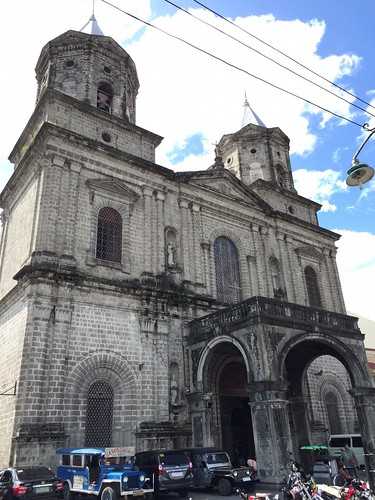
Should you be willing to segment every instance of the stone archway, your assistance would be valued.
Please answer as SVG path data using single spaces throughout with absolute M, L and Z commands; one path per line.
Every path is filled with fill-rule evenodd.
M 205 403 L 206 445 L 212 445 L 221 447 L 230 453 L 232 459 L 236 465 L 243 464 L 250 457 L 255 458 L 255 449 L 249 400 L 249 363 L 241 343 L 229 336 L 224 336 L 209 343 L 202 354 L 198 370 L 198 378 L 203 389 L 203 399 Z
M 288 394 L 291 428 L 293 439 L 294 453 L 296 457 L 302 458 L 299 452 L 301 446 L 311 442 L 311 431 L 307 417 L 307 403 L 303 393 L 303 380 L 309 365 L 315 360 L 324 356 L 331 356 L 338 360 L 345 368 L 348 374 L 351 385 L 350 393 L 353 397 L 353 406 L 357 413 L 365 450 L 373 453 L 374 447 L 374 426 L 375 422 L 373 404 L 373 387 L 367 371 L 366 364 L 362 362 L 361 352 L 358 344 L 348 345 L 328 335 L 316 334 L 305 335 L 292 338 L 284 347 L 280 356 L 280 372 L 289 389 Z

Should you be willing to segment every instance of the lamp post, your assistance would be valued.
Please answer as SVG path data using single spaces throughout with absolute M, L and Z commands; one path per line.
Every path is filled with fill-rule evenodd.
M 370 129 L 366 122 L 363 126 L 364 129 L 369 132 L 368 136 L 364 140 L 354 155 L 352 159 L 352 164 L 351 168 L 347 171 L 347 175 L 346 184 L 351 187 L 359 186 L 360 187 L 365 183 L 371 180 L 375 173 L 374 168 L 364 163 L 362 163 L 358 160 L 358 156 L 366 144 L 369 140 L 375 133 L 375 127 Z

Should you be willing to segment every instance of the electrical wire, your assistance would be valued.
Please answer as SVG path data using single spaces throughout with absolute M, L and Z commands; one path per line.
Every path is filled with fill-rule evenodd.
M 293 92 L 283 88 L 273 83 L 238 66 L 198 46 L 193 44 L 178 36 L 174 35 L 159 27 L 128 12 L 107 0 L 100 0 L 104 3 L 118 11 L 156 30 L 173 39 L 177 40 L 186 45 L 230 67 L 239 71 L 280 91 L 307 103 L 319 109 L 356 126 L 363 128 L 363 124 L 362 124 L 328 109 Z
M 192 18 L 216 31 L 233 40 L 252 51 L 264 58 L 272 62 L 285 70 L 306 81 L 337 98 L 375 118 L 375 115 L 366 109 L 341 96 L 317 83 L 305 76 L 284 65 L 275 59 L 263 53 L 259 50 L 249 45 L 241 40 L 210 23 L 204 20 L 180 6 L 176 4 L 170 0 L 163 0 L 167 3 L 173 6 L 177 9 L 192 17 Z
M 295 63 L 328 83 L 339 89 L 343 92 L 351 96 L 375 110 L 375 106 L 344 88 L 315 71 L 305 65 L 296 59 L 290 56 L 281 50 L 257 36 L 245 29 L 240 26 L 224 16 L 213 9 L 204 4 L 198 0 L 193 0 L 194 2 L 223 20 L 227 22 L 248 35 Z

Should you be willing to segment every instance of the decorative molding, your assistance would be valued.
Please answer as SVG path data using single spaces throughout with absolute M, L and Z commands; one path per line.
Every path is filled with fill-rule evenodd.
M 295 251 L 298 255 L 300 257 L 311 259 L 315 261 L 320 262 L 324 257 L 323 253 L 315 248 L 315 247 L 311 246 L 307 245 L 309 246 L 300 247 L 295 249 Z
M 101 191 L 107 193 L 112 194 L 124 199 L 129 203 L 135 203 L 140 197 L 138 193 L 131 189 L 124 183 L 116 179 L 112 178 L 113 179 L 90 179 L 85 182 L 91 191 Z

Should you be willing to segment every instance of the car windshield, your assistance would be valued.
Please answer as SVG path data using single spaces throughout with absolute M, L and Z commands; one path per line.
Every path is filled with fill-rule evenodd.
M 188 457 L 184 454 L 180 453 L 163 453 L 159 455 L 160 459 L 160 463 L 165 466 L 167 466 L 188 465 L 189 461 Z
M 21 468 L 17 469 L 17 476 L 20 481 L 39 480 L 49 480 L 54 478 L 54 475 L 52 471 L 46 467 L 33 467 L 31 468 Z
M 212 453 L 207 455 L 207 462 L 208 464 L 227 463 L 229 462 L 229 458 L 226 453 Z
M 133 464 L 133 457 L 105 457 L 104 462 L 105 466 L 108 466 L 116 468 L 121 468 L 125 466 L 132 466 Z

